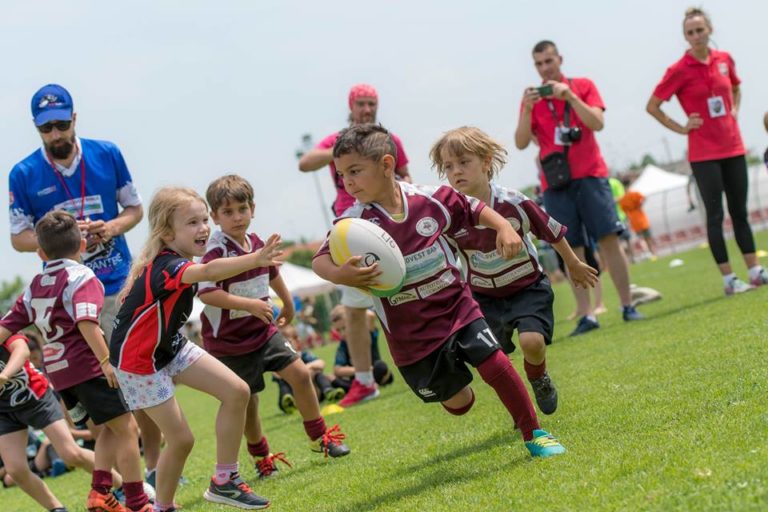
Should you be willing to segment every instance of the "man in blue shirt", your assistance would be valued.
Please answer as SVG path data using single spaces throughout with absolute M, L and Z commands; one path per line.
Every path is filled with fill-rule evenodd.
M 117 310 L 116 297 L 129 271 L 131 258 L 124 234 L 138 223 L 143 216 L 142 204 L 120 150 L 111 142 L 78 138 L 75 133 L 76 116 L 70 94 L 60 85 L 49 84 L 37 91 L 32 98 L 31 108 L 34 122 L 42 140 L 42 147 L 14 166 L 9 175 L 11 239 L 12 246 L 19 252 L 33 252 L 39 248 L 34 229 L 36 222 L 51 210 L 64 209 L 76 217 L 87 241 L 87 247 L 83 257 L 84 263 L 91 268 L 105 287 L 105 301 L 100 322 L 108 340 L 112 330 L 112 323 Z

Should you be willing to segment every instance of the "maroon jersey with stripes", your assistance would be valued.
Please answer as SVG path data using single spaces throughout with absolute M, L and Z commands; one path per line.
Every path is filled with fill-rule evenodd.
M 399 182 L 404 205 L 404 216 L 402 220 L 396 220 L 378 204 L 355 204 L 339 217 L 358 217 L 375 223 L 390 235 L 400 247 L 406 261 L 406 280 L 401 291 L 389 298 L 373 297 L 374 307 L 384 329 L 393 359 L 398 366 L 406 366 L 423 358 L 441 346 L 450 335 L 483 316 L 459 270 L 455 249 L 449 242 L 457 231 L 471 228 L 479 223 L 479 214 L 485 206 L 482 202 L 468 198 L 446 186 L 437 188 L 416 186 Z M 327 238 L 316 256 L 329 253 Z
M 98 322 L 104 299 L 104 288 L 91 269 L 73 260 L 59 259 L 48 262 L 44 271 L 35 277 L 13 307 L 0 322 L 2 326 L 12 332 L 17 332 L 34 323 L 42 335 L 45 343 L 43 350 L 45 372 L 55 390 L 63 390 L 103 374 L 98 361 L 77 327 L 77 322 L 84 321 Z
M 227 356 L 244 354 L 255 351 L 265 344 L 278 330 L 273 324 L 264 322 L 245 311 L 222 309 L 207 304 L 201 316 L 202 324 L 201 333 L 205 349 L 214 356 Z M 222 281 L 199 283 L 198 296 L 216 290 L 222 290 L 233 295 L 269 301 L 269 282 L 278 276 L 278 268 L 273 267 L 259 267 Z M 219 258 L 247 255 L 263 247 L 265 243 L 255 234 L 248 234 L 246 238 L 247 246 L 243 247 L 221 231 L 212 236 L 208 244 L 207 251 L 200 263 L 207 263 Z
M 492 184 L 490 206 L 509 221 L 523 241 L 523 249 L 517 256 L 508 260 L 502 259 L 496 250 L 496 231 L 480 226 L 460 230 L 453 235 L 468 281 L 473 292 L 496 297 L 505 297 L 513 294 L 536 282 L 544 272 L 538 262 L 536 247 L 530 237 L 530 232 L 538 239 L 551 243 L 559 242 L 568 230 L 542 210 L 536 203 L 520 192 Z
M 144 375 L 150 375 L 168 365 L 188 341 L 179 331 L 186 321 L 192 310 L 195 291 L 195 285 L 181 282 L 183 273 L 193 262 L 168 249 L 164 249 L 143 271 L 133 284 L 118 312 L 115 322 L 110 345 L 110 361 L 112 365 L 126 372 Z
M 42 398 L 48 387 L 48 381 L 27 359 L 21 369 L 6 382 L 0 389 L 0 413 L 12 412 L 19 407 Z M 19 334 L 14 334 L 0 348 L 0 372 L 6 367 L 11 354 L 9 348 L 12 343 L 18 339 L 22 339 L 28 344 L 27 338 Z

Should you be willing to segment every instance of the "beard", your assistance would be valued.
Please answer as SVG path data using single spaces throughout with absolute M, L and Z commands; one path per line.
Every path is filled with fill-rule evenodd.
M 61 140 L 51 144 L 45 144 L 46 151 L 56 160 L 63 160 L 69 157 L 73 152 L 75 145 L 75 138 L 74 133 L 69 140 Z

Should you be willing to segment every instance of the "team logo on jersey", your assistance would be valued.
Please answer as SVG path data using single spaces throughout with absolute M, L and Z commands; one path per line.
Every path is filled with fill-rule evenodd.
M 436 233 L 438 229 L 438 223 L 434 218 L 430 217 L 424 217 L 417 222 L 416 229 L 417 233 L 423 236 L 427 237 L 432 235 Z
M 436 393 L 429 388 L 423 387 L 425 388 L 420 388 L 418 389 L 418 393 L 422 396 L 426 398 L 434 396 L 436 396 Z
M 415 290 L 408 290 L 398 293 L 388 298 L 389 302 L 392 306 L 396 306 L 404 303 L 413 301 L 419 299 L 419 298 Z
M 728 67 L 727 63 L 723 62 L 718 63 L 719 72 L 724 76 L 728 76 Z
M 506 219 L 512 226 L 516 231 L 520 229 L 521 225 L 519 220 L 513 217 L 510 217 Z
M 377 217 L 373 217 L 369 219 L 365 219 L 367 220 L 375 225 L 379 226 L 380 228 L 380 221 Z

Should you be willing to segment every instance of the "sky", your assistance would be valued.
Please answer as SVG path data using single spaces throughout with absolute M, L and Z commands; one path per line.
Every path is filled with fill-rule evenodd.
M 5 172 L 41 145 L 28 108 L 32 94 L 45 83 L 61 83 L 72 93 L 78 115 L 77 132 L 81 137 L 111 140 L 119 145 L 146 204 L 158 187 L 184 184 L 204 193 L 209 181 L 225 173 L 238 173 L 253 182 L 256 193 L 256 215 L 251 228 L 262 236 L 277 231 L 290 240 L 321 238 L 327 230 L 320 195 L 327 209 L 335 196 L 327 168 L 309 175 L 298 171 L 295 154 L 306 132 L 316 141 L 346 125 L 348 89 L 355 83 L 370 82 L 380 91 L 379 121 L 402 138 L 415 182 L 439 184 L 427 156 L 431 145 L 444 131 L 463 125 L 477 125 L 509 148 L 509 161 L 499 180 L 506 186 L 521 188 L 536 182 L 535 150 L 517 151 L 512 143 L 523 89 L 539 82 L 529 51 L 541 39 L 555 40 L 563 56 L 565 76 L 587 76 L 595 82 L 606 104 L 606 127 L 597 136 L 608 166 L 619 171 L 649 153 L 662 162 L 670 156 L 682 158 L 687 140 L 665 129 L 645 112 L 645 103 L 667 67 L 683 55 L 682 17 L 689 1 L 661 0 L 611 2 L 594 0 L 511 1 L 391 0 L 376 3 L 355 1 L 205 1 L 185 0 L 113 2 L 74 0 L 66 2 L 3 2 L 0 31 L 4 72 L 0 78 L 0 166 Z M 702 5 L 712 16 L 716 46 L 733 54 L 743 84 L 740 123 L 746 146 L 761 154 L 768 141 L 761 119 L 768 106 L 764 93 L 768 75 L 761 39 L 768 14 L 768 2 L 716 0 Z M 33 254 L 18 254 L 11 248 L 7 215 L 0 223 L 1 280 L 35 275 L 41 265 Z M 139 251 L 147 232 L 146 219 L 127 236 L 132 251 Z M 674 119 L 684 120 L 675 99 L 663 107 Z M 7 211 L 7 178 L 3 180 L 3 209 Z

